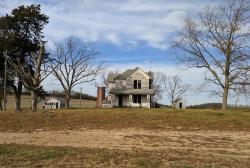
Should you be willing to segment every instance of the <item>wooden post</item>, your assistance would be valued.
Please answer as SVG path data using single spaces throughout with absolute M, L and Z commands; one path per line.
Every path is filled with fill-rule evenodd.
M 7 96 L 7 51 L 4 52 L 5 59 L 5 63 L 4 78 L 4 99 L 3 102 L 4 100 L 3 105 L 3 112 L 7 111 L 6 110 Z
M 82 93 L 82 86 L 80 89 L 80 107 L 81 109 L 81 105 Z

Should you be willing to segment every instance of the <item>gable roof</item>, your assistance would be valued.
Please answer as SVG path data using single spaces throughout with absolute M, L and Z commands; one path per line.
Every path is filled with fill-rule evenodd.
M 112 74 L 108 74 L 107 81 L 108 82 L 115 82 L 114 79 L 118 74 L 116 74 L 110 73 Z
M 47 102 L 51 100 L 52 99 L 54 99 L 58 101 L 59 102 L 64 103 L 64 100 L 62 98 L 54 97 L 49 97 L 47 98 L 43 101 Z
M 135 72 L 135 69 L 129 69 L 124 72 L 118 75 L 113 79 L 115 80 L 121 80 L 125 79 L 131 75 Z
M 107 80 L 109 82 L 115 82 L 115 80 L 124 80 L 131 75 L 137 70 L 141 70 L 143 72 L 148 76 L 151 78 L 152 78 L 152 72 L 145 72 L 138 67 L 134 68 L 136 69 L 129 69 L 124 72 L 120 74 L 109 74 Z

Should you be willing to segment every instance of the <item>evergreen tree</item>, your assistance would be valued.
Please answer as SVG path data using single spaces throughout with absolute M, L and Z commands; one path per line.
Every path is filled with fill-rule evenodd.
M 43 30 L 45 25 L 49 23 L 49 19 L 47 15 L 41 13 L 40 5 L 32 5 L 26 6 L 22 5 L 22 6 L 12 10 L 11 15 L 7 14 L 0 18 L 0 54 L 7 50 L 9 58 L 15 61 L 21 62 L 21 65 L 25 68 L 30 68 L 32 65 L 32 53 L 39 51 L 41 41 L 44 45 L 46 42 L 44 39 Z M 23 86 L 23 82 L 19 75 L 13 71 L 11 71 L 11 66 L 9 66 L 8 80 L 8 84 L 13 90 L 15 94 L 15 110 L 20 111 L 22 87 Z M 0 68 L 2 68 L 2 65 L 0 65 Z

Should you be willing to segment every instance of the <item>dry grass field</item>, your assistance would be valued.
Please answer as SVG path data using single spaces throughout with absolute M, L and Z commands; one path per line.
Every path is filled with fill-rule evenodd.
M 206 168 L 221 167 L 249 167 L 250 163 L 250 109 L 237 110 L 237 109 L 224 112 L 217 110 L 183 110 L 161 109 L 127 109 L 81 109 L 40 111 L 36 113 L 31 113 L 26 110 L 18 114 L 8 113 L 0 113 L 0 167 L 172 167 L 181 168 L 202 167 Z

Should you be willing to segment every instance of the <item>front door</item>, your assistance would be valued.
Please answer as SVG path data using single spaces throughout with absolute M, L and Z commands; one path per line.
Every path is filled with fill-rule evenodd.
M 182 103 L 180 103 L 179 106 L 180 109 L 182 109 Z
M 119 98 L 118 102 L 119 100 L 119 106 L 122 106 L 123 99 L 122 95 L 119 95 L 118 100 Z

